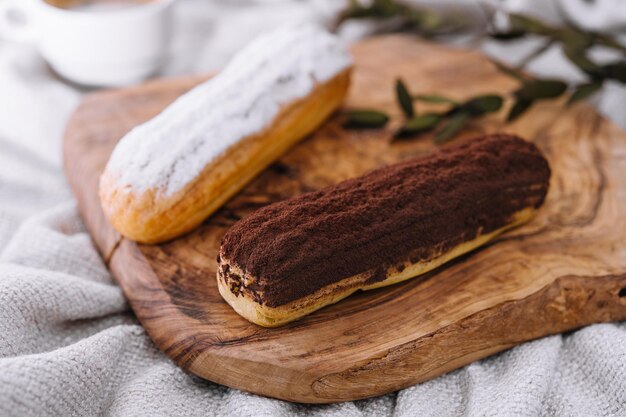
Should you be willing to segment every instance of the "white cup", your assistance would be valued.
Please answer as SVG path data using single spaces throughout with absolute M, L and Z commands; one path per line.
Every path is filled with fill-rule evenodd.
M 155 73 L 167 58 L 171 29 L 172 5 L 175 0 L 154 0 L 123 7 L 101 10 L 65 9 L 53 6 L 43 0 L 0 0 L 0 37 L 23 42 L 34 42 L 39 51 L 57 73 L 71 81 L 84 85 L 113 87 L 136 83 Z

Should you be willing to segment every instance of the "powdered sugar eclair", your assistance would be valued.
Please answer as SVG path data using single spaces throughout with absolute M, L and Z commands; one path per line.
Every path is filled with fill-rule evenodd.
M 348 90 L 351 59 L 347 51 L 336 37 L 313 25 L 284 27 L 258 38 L 238 53 L 221 73 L 183 95 L 156 117 L 132 130 L 120 140 L 113 152 L 100 181 L 100 197 L 103 209 L 111 224 L 123 235 L 139 242 L 154 243 L 171 239 L 192 229 L 198 225 L 290 147 L 317 128 L 343 101 Z

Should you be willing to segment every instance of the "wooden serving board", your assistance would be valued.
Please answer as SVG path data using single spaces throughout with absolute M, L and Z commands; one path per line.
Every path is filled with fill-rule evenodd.
M 355 70 L 347 106 L 381 108 L 394 115 L 390 127 L 375 131 L 344 131 L 338 115 L 273 165 L 194 232 L 169 243 L 154 246 L 140 245 L 119 236 L 106 222 L 97 198 L 98 178 L 117 140 L 134 126 L 150 118 L 204 78 L 158 80 L 129 89 L 98 92 L 87 97 L 69 122 L 65 139 L 65 168 L 87 227 L 141 323 L 161 350 L 185 370 L 215 382 L 263 395 L 299 402 L 328 403 L 379 395 L 418 383 L 528 340 L 581 327 L 591 323 L 626 319 L 626 134 L 601 117 L 585 104 L 566 109 L 557 101 L 538 105 L 514 124 L 504 125 L 502 112 L 473 124 L 464 136 L 497 131 L 515 132 L 535 142 L 549 159 L 553 172 L 548 199 L 535 220 L 500 237 L 494 242 L 431 273 L 405 283 L 358 294 L 296 322 L 277 329 L 264 329 L 242 319 L 221 299 L 216 286 L 216 257 L 221 236 L 235 221 L 263 205 L 338 182 L 380 166 L 431 152 L 434 148 L 431 135 L 391 143 L 392 134 L 402 117 L 392 94 L 395 78 L 401 76 L 415 93 L 442 93 L 461 99 L 481 93 L 511 91 L 516 85 L 478 53 L 447 48 L 397 35 L 370 39 L 354 46 Z

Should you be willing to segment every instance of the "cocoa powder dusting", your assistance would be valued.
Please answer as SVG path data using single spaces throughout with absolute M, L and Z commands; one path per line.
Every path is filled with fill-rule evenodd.
M 527 207 L 538 207 L 543 203 L 549 184 L 550 170 L 547 162 L 535 146 L 513 135 L 497 134 L 480 137 L 442 149 L 427 157 L 385 167 L 325 189 L 266 206 L 236 223 L 223 237 L 221 256 L 257 278 L 251 291 L 262 293 L 261 302 L 271 307 L 276 307 L 310 294 L 327 285 L 361 273 L 371 273 L 370 281 L 385 280 L 388 268 L 402 269 L 404 263 L 431 259 L 461 243 L 505 226 L 515 212 Z

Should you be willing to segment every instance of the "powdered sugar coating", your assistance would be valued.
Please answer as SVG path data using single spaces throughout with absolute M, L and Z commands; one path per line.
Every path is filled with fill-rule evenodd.
M 208 164 L 240 140 L 263 129 L 271 123 L 283 105 L 307 95 L 317 83 L 326 81 L 350 65 L 351 59 L 345 48 L 335 36 L 314 25 L 306 25 L 299 27 L 282 27 L 256 39 L 235 56 L 224 70 L 210 80 L 196 87 L 179 98 L 156 117 L 132 130 L 119 141 L 107 165 L 107 171 L 116 175 L 118 187 L 130 191 L 143 191 L 152 188 L 166 195 L 177 192 L 196 177 Z

